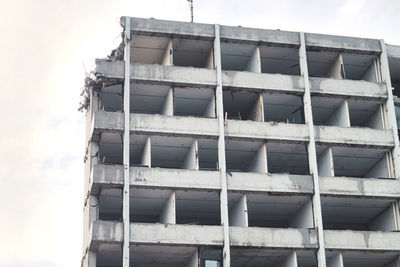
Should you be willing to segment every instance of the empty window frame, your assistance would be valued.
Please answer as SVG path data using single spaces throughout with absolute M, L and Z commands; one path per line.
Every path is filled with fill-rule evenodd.
M 350 198 L 336 197 L 322 196 L 321 199 L 322 214 L 324 226 L 324 229 L 333 230 L 352 230 L 375 231 L 392 231 L 396 229 L 396 213 L 393 202 L 395 200 L 386 199 L 364 198 Z
M 239 90 L 224 88 L 223 92 L 223 96 L 224 114 L 227 119 L 242 120 L 263 121 L 264 114 L 263 109 L 262 94 L 260 92 L 247 90 Z
M 298 48 L 290 47 L 280 47 L 264 46 L 260 46 L 261 66 L 262 73 L 278 74 L 293 75 L 300 75 L 299 58 L 299 53 Z
M 215 89 L 205 88 L 183 87 L 174 87 L 173 92 L 174 92 L 173 107 L 173 114 L 177 116 L 192 116 L 199 117 L 216 118 L 215 93 Z
M 284 143 L 272 142 L 268 142 L 267 145 L 268 173 L 284 173 L 306 175 L 310 174 L 309 169 L 307 146 L 308 145 L 300 143 L 298 144 Z
M 246 227 L 262 227 L 285 228 L 313 228 L 313 216 L 311 198 L 308 196 L 276 196 L 264 194 L 249 193 L 245 194 L 239 193 L 229 192 L 228 196 L 229 214 L 229 221 L 231 226 Z
M 223 70 L 246 71 L 252 72 L 261 73 L 261 65 L 260 50 L 258 46 L 251 44 L 233 43 L 221 42 L 221 62 Z
M 290 123 L 298 123 L 302 124 L 305 123 L 304 114 L 303 100 L 301 96 L 288 94 L 264 93 L 263 96 L 263 101 L 264 121 L 268 122 L 269 121 L 281 122 Z
M 247 172 L 266 173 L 268 172 L 267 163 L 267 148 L 265 142 L 262 140 L 255 141 L 251 141 L 231 139 L 226 139 L 226 167 L 228 172 Z

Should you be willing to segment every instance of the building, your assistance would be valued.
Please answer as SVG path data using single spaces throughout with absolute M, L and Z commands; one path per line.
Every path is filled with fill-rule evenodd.
M 399 144 L 392 88 L 393 83 L 399 91 L 400 69 L 400 46 L 387 45 L 381 40 L 192 23 L 123 17 L 121 23 L 123 30 L 123 43 L 106 59 L 97 60 L 93 78 L 87 78 L 87 144 L 85 161 L 84 248 L 82 265 L 86 267 L 170 267 L 215 267 L 219 266 L 246 267 L 270 266 L 389 267 L 400 266 L 400 219 L 399 215 L 400 177 Z

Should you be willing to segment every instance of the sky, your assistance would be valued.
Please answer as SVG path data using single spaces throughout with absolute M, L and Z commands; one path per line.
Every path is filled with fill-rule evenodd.
M 119 24 L 119 16 L 127 16 L 186 21 L 191 20 L 187 0 L 112 0 L 2 0 L 0 11 L 0 46 L 1 50 L 0 79 L 0 267 L 63 267 L 80 266 L 82 254 L 83 202 L 83 171 L 85 114 L 77 111 L 85 73 L 93 69 L 94 59 L 106 57 L 120 42 L 121 28 Z M 310 32 L 384 39 L 387 43 L 400 45 L 400 0 L 337 0 L 333 1 L 317 0 L 241 0 L 194 0 L 194 18 L 196 22 L 248 27 Z

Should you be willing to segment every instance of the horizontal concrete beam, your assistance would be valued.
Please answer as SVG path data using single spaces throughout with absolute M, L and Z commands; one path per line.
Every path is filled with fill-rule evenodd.
M 131 73 L 130 77 L 132 81 L 141 83 L 162 84 L 182 86 L 191 86 L 216 87 L 216 71 L 203 68 L 185 67 L 173 66 L 168 66 L 153 64 L 146 64 L 132 63 L 130 67 Z M 113 61 L 105 59 L 97 59 L 96 61 L 95 74 L 101 77 L 111 79 L 123 79 L 124 75 L 124 61 Z
M 394 147 L 393 135 L 391 130 L 380 130 L 364 128 L 358 128 L 354 127 L 350 128 L 329 126 L 315 126 L 315 139 L 317 143 L 331 144 L 348 145 L 366 146 L 385 147 Z
M 247 121 L 227 120 L 225 134 L 226 137 L 234 138 L 255 139 L 281 140 L 292 141 L 299 141 L 303 142 L 308 140 L 308 126 L 301 124 L 279 123 L 261 122 Z
M 305 37 L 307 49 L 320 50 L 345 51 L 343 52 L 356 52 L 370 54 L 377 54 L 381 52 L 379 40 L 375 39 L 370 39 L 354 37 L 338 36 L 331 35 L 310 33 L 306 33 Z
M 220 37 L 222 42 L 242 42 L 258 44 L 277 44 L 285 46 L 300 46 L 300 38 L 298 32 L 293 32 L 276 30 L 272 30 L 252 28 L 243 27 L 225 26 L 220 26 Z
M 215 35 L 214 28 L 214 24 L 208 24 L 196 23 L 184 22 L 161 20 L 155 19 L 135 18 L 131 18 L 130 25 L 131 30 L 132 34 L 137 35 L 156 36 L 171 37 L 169 38 L 179 37 L 184 38 L 207 39 L 212 40 Z M 121 26 L 124 27 L 125 23 L 125 19 L 121 18 Z
M 188 225 L 160 224 L 161 223 L 153 224 L 130 223 L 130 243 L 141 244 L 186 245 L 199 245 L 220 246 L 223 242 L 223 231 L 222 226 L 210 226 Z M 91 228 L 91 243 L 90 247 L 92 250 L 101 243 L 118 243 L 122 242 L 123 236 L 123 225 L 121 222 L 95 221 Z
M 367 98 L 382 99 L 386 99 L 387 97 L 386 85 L 383 83 L 376 83 L 364 81 L 352 80 L 345 80 L 324 78 L 320 78 L 310 77 L 311 94 L 313 95 L 322 94 L 336 96 L 351 96 L 359 98 Z
M 296 229 L 288 228 L 290 229 L 274 228 L 248 227 L 230 227 L 230 238 L 231 246 L 259 247 L 280 248 L 317 248 L 318 244 L 315 229 Z
M 184 189 L 209 190 L 221 190 L 221 182 L 219 178 L 219 172 L 215 171 L 176 169 L 153 168 L 141 167 L 130 167 L 130 185 L 136 187 L 147 187 L 169 189 L 167 188 Z M 93 185 L 91 189 L 91 194 L 96 194 L 99 190 L 100 187 L 108 187 L 123 186 L 123 165 L 108 165 L 98 164 L 93 166 L 92 173 L 92 177 Z
M 363 250 L 396 251 L 400 251 L 400 232 L 377 232 L 367 231 L 335 230 L 324 230 L 325 242 L 325 248 L 328 249 L 355 250 Z
M 365 179 L 359 178 L 335 177 L 320 177 L 320 191 L 321 195 L 332 196 L 345 196 L 366 197 L 389 198 L 400 198 L 400 181 L 396 179 L 381 179 L 369 178 Z
M 267 91 L 282 92 L 300 94 L 304 93 L 304 81 L 301 76 L 287 75 L 278 74 L 258 73 L 235 71 L 223 71 L 222 74 L 223 86 L 232 88 L 245 89 L 257 89 Z
M 207 118 L 184 117 L 180 116 L 166 116 L 155 114 L 131 114 L 130 123 L 130 133 L 144 134 L 175 135 L 173 136 L 192 135 L 202 137 L 210 138 L 218 136 L 218 123 L 217 119 Z M 124 115 L 120 112 L 116 112 L 96 111 L 94 115 L 93 131 L 94 137 L 98 132 L 105 131 L 122 131 L 123 127 L 123 121 Z
M 388 57 L 391 58 L 396 58 L 400 59 L 400 46 L 396 45 L 386 45 Z
M 279 174 L 275 174 L 267 175 L 269 174 L 249 173 L 237 173 L 233 172 L 227 174 L 228 190 L 231 191 L 239 191 L 244 192 L 248 191 L 255 192 L 266 192 L 280 194 L 285 194 L 289 193 L 298 194 L 313 194 L 312 176 L 302 175 Z

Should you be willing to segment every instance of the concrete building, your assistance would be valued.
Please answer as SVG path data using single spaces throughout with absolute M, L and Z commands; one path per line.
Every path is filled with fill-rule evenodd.
M 82 263 L 83 267 L 198 267 L 270 267 L 274 266 L 289 267 L 389 267 L 400 266 L 400 218 L 399 214 L 400 174 L 399 145 L 392 86 L 398 86 L 400 78 L 400 46 L 387 45 L 381 40 L 192 23 L 123 17 L 120 22 L 123 29 L 123 43 L 106 59 L 97 60 L 93 78 L 87 80 L 87 144 L 85 161 L 84 248 Z

